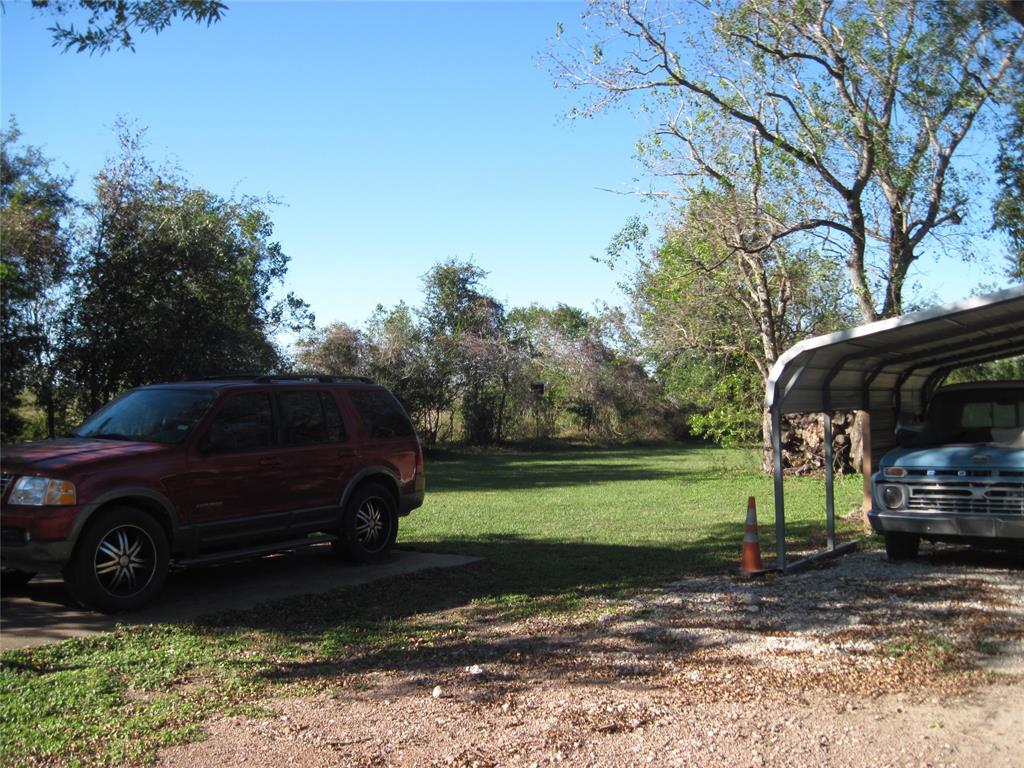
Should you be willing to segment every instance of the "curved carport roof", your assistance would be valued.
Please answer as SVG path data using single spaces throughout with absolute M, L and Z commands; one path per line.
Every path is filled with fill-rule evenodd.
M 777 568 L 785 570 L 785 531 L 781 444 L 781 415 L 817 412 L 825 414 L 826 511 L 829 546 L 827 554 L 840 549 L 835 546 L 832 464 L 831 413 L 837 410 L 863 410 L 869 414 L 871 423 L 890 432 L 900 414 L 919 414 L 931 393 L 953 368 L 1024 354 L 1024 286 L 997 292 L 799 342 L 780 357 L 772 369 L 766 388 L 766 404 L 772 415 L 775 474 L 775 493 Z M 868 441 L 878 451 L 878 441 Z

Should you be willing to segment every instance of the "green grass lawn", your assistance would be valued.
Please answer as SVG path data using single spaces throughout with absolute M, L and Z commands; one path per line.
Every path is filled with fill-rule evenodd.
M 214 712 L 247 711 L 257 699 L 277 690 L 317 690 L 327 685 L 341 687 L 362 669 L 423 664 L 423 650 L 472 643 L 475 625 L 541 614 L 586 611 L 590 600 L 625 595 L 687 576 L 721 571 L 737 565 L 748 496 L 757 497 L 764 555 L 770 558 L 774 541 L 771 479 L 759 474 L 756 451 L 673 445 L 622 449 L 580 449 L 551 452 L 446 453 L 428 458 L 428 502 L 401 523 L 400 547 L 480 556 L 485 560 L 463 568 L 429 571 L 317 596 L 278 601 L 253 610 L 208 616 L 188 626 L 122 627 L 107 635 L 3 654 L 0 670 L 0 764 L 118 764 L 149 761 L 159 746 L 198 737 L 200 720 Z M 790 548 L 824 546 L 824 497 L 821 479 L 786 480 Z M 836 508 L 840 519 L 860 504 L 861 480 L 855 476 L 838 482 Z M 857 534 L 859 523 L 840 522 L 841 539 Z M 458 621 L 440 617 L 454 607 L 462 607 Z
M 559 452 L 459 454 L 437 457 L 428 468 L 428 504 L 403 522 L 401 544 L 418 548 L 483 556 L 500 568 L 500 580 L 491 587 L 497 596 L 511 590 L 537 595 L 561 593 L 570 588 L 590 592 L 649 586 L 685 575 L 720 570 L 737 565 L 748 497 L 756 497 L 765 558 L 774 556 L 773 484 L 771 478 L 758 473 L 758 455 L 750 450 L 671 445 L 628 449 L 583 449 Z M 821 479 L 786 479 L 788 538 L 790 547 L 824 547 L 824 493 Z M 859 476 L 837 482 L 836 512 L 840 518 L 860 504 L 861 480 Z

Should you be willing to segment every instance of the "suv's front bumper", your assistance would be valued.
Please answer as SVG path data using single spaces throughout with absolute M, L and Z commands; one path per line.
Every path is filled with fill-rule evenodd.
M 59 574 L 69 559 L 72 548 L 70 542 L 65 541 L 49 542 L 32 542 L 19 546 L 6 546 L 0 547 L 0 561 L 4 568 L 11 568 L 24 571 Z
M 79 506 L 42 507 L 11 505 L 5 503 L 0 510 L 0 563 L 6 568 L 15 568 L 26 571 L 55 573 L 60 571 L 69 559 L 73 546 L 71 533 L 74 522 L 83 508 Z
M 987 514 L 974 515 L 937 512 L 932 513 L 882 510 L 873 509 L 867 514 L 873 529 L 880 534 L 896 532 L 912 533 L 924 536 L 967 538 L 1015 539 L 1024 540 L 1024 516 Z

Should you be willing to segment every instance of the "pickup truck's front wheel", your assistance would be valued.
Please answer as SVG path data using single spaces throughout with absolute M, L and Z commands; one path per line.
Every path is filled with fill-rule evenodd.
M 116 507 L 99 513 L 86 527 L 64 572 L 64 582 L 72 596 L 87 607 L 110 613 L 141 607 L 157 593 L 166 579 L 169 560 L 169 548 L 166 535 L 160 525 L 145 512 L 131 507 Z
M 885 547 L 887 556 L 891 561 L 908 560 L 913 559 L 917 557 L 920 543 L 920 535 L 902 532 L 889 532 L 885 534 Z

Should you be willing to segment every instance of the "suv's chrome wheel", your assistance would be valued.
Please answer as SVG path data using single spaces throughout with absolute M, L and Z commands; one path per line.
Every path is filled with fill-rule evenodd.
M 107 612 L 115 612 L 139 607 L 149 601 L 163 585 L 168 571 L 169 547 L 166 534 L 156 520 L 144 511 L 133 507 L 116 507 L 101 511 L 87 524 L 64 571 L 65 584 L 74 597 L 86 606 Z
M 341 535 L 338 550 L 350 559 L 359 562 L 366 562 L 381 558 L 391 549 L 397 536 L 398 520 L 396 504 L 391 494 L 382 486 L 375 484 L 368 484 L 357 489 L 347 504 L 343 515 Z
M 152 538 L 146 531 L 135 525 L 119 525 L 108 531 L 100 540 L 96 548 L 93 560 L 96 579 L 100 586 L 110 594 L 117 597 L 130 597 L 144 590 L 152 580 L 156 570 L 156 548 Z
M 376 497 L 371 497 L 364 500 L 356 512 L 355 531 L 359 543 L 370 553 L 376 553 L 386 546 L 391 524 L 387 504 L 383 499 Z

